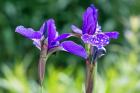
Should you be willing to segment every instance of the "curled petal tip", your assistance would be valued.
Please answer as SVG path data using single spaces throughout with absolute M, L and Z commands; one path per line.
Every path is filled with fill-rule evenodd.
M 40 39 L 41 37 L 41 33 L 33 30 L 32 28 L 24 28 L 26 27 L 19 25 L 21 26 L 17 26 L 15 32 L 16 32 L 28 38 L 33 39 Z
M 71 27 L 72 31 L 76 33 L 81 35 L 82 34 L 82 30 L 77 27 L 78 26 L 72 25 Z
M 106 54 L 106 49 L 103 47 L 97 48 L 99 47 L 93 46 L 92 49 L 91 54 L 92 54 L 91 58 L 92 56 L 94 61 L 95 61 L 99 58 Z
M 91 8 L 95 11 L 96 10 L 97 12 L 98 9 L 93 5 L 95 4 L 91 4 L 90 7 Z
M 115 38 L 116 40 L 119 36 L 119 32 L 114 32 Z
M 15 32 L 20 32 L 20 29 L 24 27 L 20 25 L 21 26 L 17 26 L 15 30 Z
M 99 58 L 104 55 L 106 54 L 106 50 L 103 46 L 102 48 L 98 48 L 97 54 L 98 58 Z
M 91 4 L 90 7 L 91 8 L 94 10 L 97 10 L 95 6 L 93 5 L 95 4 Z
M 91 4 L 90 7 L 94 7 L 94 4 Z

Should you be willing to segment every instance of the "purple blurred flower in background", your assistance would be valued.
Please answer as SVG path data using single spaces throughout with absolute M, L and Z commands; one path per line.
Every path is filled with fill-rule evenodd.
M 101 26 L 99 26 L 98 21 L 98 10 L 93 6 L 95 5 L 90 5 L 92 6 L 88 7 L 86 11 L 84 12 L 83 17 L 83 22 L 82 29 L 80 29 L 74 25 L 72 25 L 72 28 L 73 32 L 74 32 L 79 35 L 81 36 L 81 38 L 84 42 L 85 43 L 89 44 L 93 46 L 95 46 L 99 49 L 104 47 L 102 46 L 105 46 L 109 44 L 111 38 L 112 39 L 117 39 L 119 34 L 118 32 L 105 32 L 103 33 L 101 29 Z
M 70 38 L 68 37 L 73 36 L 71 34 L 67 33 L 59 35 L 58 36 L 58 32 L 56 30 L 55 23 L 53 19 L 49 19 L 49 20 L 44 22 L 44 23 L 41 27 L 39 31 L 36 31 L 31 28 L 26 28 L 23 26 L 17 26 L 16 31 L 17 32 L 22 35 L 32 40 L 33 40 L 33 44 L 39 49 L 41 49 L 41 44 L 42 40 L 45 40 L 46 44 L 47 42 L 46 46 L 48 50 L 48 53 L 54 51 L 59 50 L 63 50 L 71 53 L 82 57 L 84 58 L 88 57 L 87 56 L 85 49 L 82 46 L 77 44 L 72 41 L 67 41 L 59 42 L 62 40 L 66 38 Z

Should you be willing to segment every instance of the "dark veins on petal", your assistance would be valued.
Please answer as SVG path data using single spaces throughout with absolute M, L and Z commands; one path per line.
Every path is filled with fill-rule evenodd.
M 92 36 L 94 37 L 90 39 L 90 40 L 92 44 L 97 46 L 100 47 L 104 46 L 108 44 L 109 44 L 109 37 L 107 35 L 100 33 L 102 34 L 98 34 L 94 36 Z

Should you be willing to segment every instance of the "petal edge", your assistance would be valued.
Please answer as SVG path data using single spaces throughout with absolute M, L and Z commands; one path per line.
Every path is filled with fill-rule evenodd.
M 30 39 L 40 39 L 41 37 L 41 33 L 37 31 L 35 31 L 31 28 L 26 28 L 23 26 L 17 26 L 15 32 L 16 32 Z
M 85 49 L 80 45 L 79 45 L 72 41 L 65 41 L 61 43 L 61 45 L 64 49 L 66 51 L 76 55 L 82 57 L 86 59 L 87 58 L 87 54 Z

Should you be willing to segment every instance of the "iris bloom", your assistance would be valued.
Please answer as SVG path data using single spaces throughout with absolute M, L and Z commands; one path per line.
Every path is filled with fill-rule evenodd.
M 39 65 L 38 66 L 39 76 L 40 84 L 42 85 L 44 78 L 45 70 L 45 66 L 48 56 L 54 52 L 58 50 L 61 50 L 69 52 L 78 56 L 82 57 L 86 59 L 87 58 L 87 54 L 85 50 L 82 46 L 77 44 L 72 41 L 65 41 L 61 42 L 61 40 L 62 40 L 71 36 L 72 36 L 71 34 L 67 33 L 59 35 L 58 36 L 58 32 L 56 30 L 55 23 L 53 19 L 49 19 L 49 20 L 44 22 L 44 23 L 39 30 L 40 31 L 36 31 L 31 28 L 26 28 L 23 26 L 17 26 L 16 31 L 18 33 L 32 40 L 33 40 L 33 44 L 39 49 L 41 50 L 40 53 Z
M 81 40 L 82 39 L 86 46 L 86 49 L 88 53 L 88 58 L 86 60 L 86 69 L 87 67 L 86 78 L 85 89 L 86 93 L 92 93 L 92 92 L 94 88 L 94 84 L 93 84 L 95 76 L 93 73 L 94 71 L 95 73 L 97 69 L 96 66 L 96 62 L 97 58 L 102 57 L 100 56 L 104 55 L 105 51 L 106 51 L 104 47 L 105 46 L 109 44 L 111 38 L 112 39 L 117 39 L 119 34 L 118 32 L 105 32 L 103 33 L 101 29 L 101 27 L 98 23 L 98 11 L 92 4 L 90 7 L 89 6 L 85 12 L 84 11 L 83 18 L 83 24 L 81 29 L 80 29 L 74 25 L 72 25 L 72 29 L 75 34 L 73 35 L 78 36 L 80 36 Z
M 101 29 L 101 26 L 99 26 L 98 21 L 98 11 L 92 4 L 90 7 L 89 6 L 85 12 L 84 11 L 83 18 L 83 24 L 81 29 L 80 29 L 74 25 L 72 25 L 72 28 L 73 32 L 74 32 L 79 35 L 80 35 L 81 39 L 85 42 L 83 43 L 89 44 L 98 48 L 99 49 L 104 48 L 104 46 L 108 45 L 110 41 L 110 39 L 117 39 L 119 34 L 118 32 L 105 32 L 103 33 Z
M 44 22 L 44 23 L 39 30 L 40 31 L 35 31 L 34 29 L 30 28 L 26 28 L 23 26 L 17 26 L 16 31 L 18 33 L 32 40 L 33 40 L 33 44 L 39 49 L 41 49 L 41 46 L 42 40 L 45 40 L 46 44 L 45 48 L 46 46 L 47 48 L 48 54 L 53 52 L 57 50 L 61 50 L 66 51 L 79 56 L 85 58 L 87 57 L 87 55 L 84 48 L 80 45 L 77 44 L 72 41 L 67 41 L 59 42 L 62 40 L 71 36 L 72 36 L 71 34 L 67 33 L 59 35 L 58 34 L 57 29 L 56 31 L 55 23 L 53 19 L 49 19 L 49 20 Z

